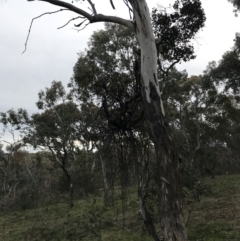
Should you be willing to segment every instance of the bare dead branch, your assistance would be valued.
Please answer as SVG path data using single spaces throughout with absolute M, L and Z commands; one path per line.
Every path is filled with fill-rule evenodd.
M 92 10 L 94 15 L 97 15 L 97 12 L 95 6 L 92 2 L 91 0 L 87 0 L 91 6 Z
M 32 19 L 31 22 L 28 33 L 27 38 L 25 43 L 25 47 L 23 52 L 22 53 L 22 54 L 25 53 L 27 46 L 28 41 L 30 34 L 33 23 L 33 21 L 43 16 L 49 14 L 47 15 L 57 13 L 63 11 L 68 10 L 70 9 L 62 9 L 52 12 L 47 12 L 40 15 Z
M 79 16 L 78 17 L 70 19 L 67 23 L 62 26 L 57 28 L 58 29 L 60 29 L 68 25 L 70 22 L 83 17 Z
M 69 3 L 59 0 L 37 0 L 40 1 L 47 2 L 54 5 L 65 8 L 82 16 L 83 16 L 89 20 L 89 23 L 102 22 L 108 22 L 120 24 L 125 26 L 132 30 L 134 30 L 134 27 L 132 21 L 118 17 L 113 16 L 109 16 L 101 14 L 92 15 L 85 11 Z

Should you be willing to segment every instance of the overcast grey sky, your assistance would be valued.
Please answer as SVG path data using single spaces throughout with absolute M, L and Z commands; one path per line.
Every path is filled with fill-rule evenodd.
M 83 51 L 91 34 L 94 30 L 103 28 L 103 24 L 93 24 L 88 26 L 85 30 L 78 32 L 73 29 L 73 23 L 71 23 L 63 29 L 57 30 L 57 28 L 63 25 L 70 19 L 76 16 L 75 14 L 65 11 L 51 15 L 47 15 L 35 21 L 33 25 L 26 52 L 22 54 L 31 19 L 43 13 L 57 10 L 60 8 L 44 2 L 21 0 L 1 0 L 0 7 L 0 112 L 4 112 L 12 108 L 16 109 L 21 107 L 26 109 L 31 113 L 37 111 L 35 104 L 38 98 L 37 94 L 39 90 L 49 86 L 53 80 L 61 81 L 66 84 L 72 76 L 72 70 L 74 65 L 77 60 L 77 53 Z M 199 74 L 205 69 L 208 62 L 214 60 L 219 60 L 224 52 L 230 49 L 233 45 L 233 40 L 236 32 L 240 31 L 240 17 L 234 17 L 232 5 L 226 0 L 202 0 L 203 5 L 207 16 L 206 26 L 198 35 L 196 43 L 196 49 L 197 59 L 190 62 L 179 66 L 179 69 L 186 69 L 190 75 Z M 95 0 L 96 6 L 98 12 L 128 18 L 128 12 L 119 0 L 115 1 L 116 11 L 112 10 L 108 0 Z M 171 0 L 148 0 L 150 9 L 158 4 L 165 6 L 175 1 Z M 86 8 L 87 3 L 85 1 L 81 6 Z

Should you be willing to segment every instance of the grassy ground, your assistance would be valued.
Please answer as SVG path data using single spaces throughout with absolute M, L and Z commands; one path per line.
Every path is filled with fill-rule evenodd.
M 123 210 L 120 195 L 116 196 L 116 200 L 113 206 L 106 209 L 102 206 L 102 202 L 101 198 L 75 201 L 75 207 L 70 209 L 66 203 L 58 203 L 44 207 L 29 210 L 4 213 L 0 217 L 0 240 L 3 241 L 55 241 L 73 241 L 77 240 L 88 241 L 102 240 L 111 241 L 148 241 L 153 240 L 141 228 L 142 221 L 138 209 L 137 194 L 130 191 L 128 199 L 124 200 L 125 205 Z M 240 240 L 240 176 L 224 176 L 213 179 L 206 179 L 205 181 L 210 187 L 211 191 L 209 195 L 201 198 L 201 202 L 194 204 L 187 227 L 190 241 L 225 241 Z M 185 207 L 185 215 L 187 221 L 188 215 L 187 207 Z
M 212 179 L 205 180 L 211 188 L 211 192 L 209 196 L 202 198 L 200 203 L 195 204 L 189 223 L 188 228 L 188 232 L 189 240 L 194 241 L 234 241 L 232 240 L 240 241 L 240 176 L 236 175 L 230 175 L 228 176 L 223 176 Z

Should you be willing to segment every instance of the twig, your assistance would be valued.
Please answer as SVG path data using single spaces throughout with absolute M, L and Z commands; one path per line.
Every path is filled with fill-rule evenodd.
M 84 20 L 79 24 L 73 26 L 77 27 L 81 27 L 81 26 L 84 22 L 88 20 L 89 19 L 86 19 Z
M 70 22 L 83 17 L 79 16 L 75 18 L 73 18 L 67 22 L 67 23 L 62 26 L 57 28 L 58 29 L 60 29 L 68 25 Z
M 113 1 L 114 0 L 110 0 L 111 5 L 114 10 L 115 8 Z
M 97 12 L 95 6 L 92 2 L 91 0 L 87 0 L 89 4 L 90 4 L 94 15 L 97 15 Z
M 85 29 L 90 23 L 90 22 L 86 24 L 85 25 L 83 28 L 79 29 L 76 29 L 72 28 L 78 32 Z
M 40 15 L 32 19 L 31 22 L 28 33 L 27 38 L 25 44 L 25 48 L 23 52 L 22 53 L 22 54 L 25 53 L 26 49 L 27 49 L 27 45 L 31 30 L 33 23 L 34 20 L 39 18 L 43 16 L 48 14 L 52 14 L 66 10 L 70 10 L 68 9 L 62 9 L 52 12 L 47 12 Z
M 132 19 L 132 15 L 133 11 L 129 4 L 128 5 L 128 1 L 126 0 L 124 0 L 124 4 L 128 7 L 130 19 Z

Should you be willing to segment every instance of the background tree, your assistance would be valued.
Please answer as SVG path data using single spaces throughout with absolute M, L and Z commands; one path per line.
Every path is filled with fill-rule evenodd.
M 11 132 L 14 139 L 10 142 L 4 140 L 4 139 L 0 141 L 5 144 L 1 144 L 0 159 L 0 185 L 1 189 L 0 210 L 9 210 L 21 208 L 21 209 L 32 208 L 39 204 L 43 201 L 45 197 L 44 192 L 45 191 L 39 177 L 39 172 L 37 171 L 33 156 L 24 149 L 25 147 L 23 142 L 15 139 L 15 134 L 12 129 Z M 4 151 L 3 146 L 6 150 Z
M 210 62 L 204 74 L 204 78 L 206 78 L 206 80 L 217 88 L 219 93 L 217 98 L 215 98 L 215 104 L 217 107 L 215 111 L 212 111 L 211 115 L 209 115 L 209 120 L 214 122 L 215 131 L 212 131 L 212 133 L 216 139 L 215 144 L 217 143 L 221 146 L 218 157 L 225 163 L 222 157 L 226 157 L 225 159 L 230 160 L 238 166 L 239 154 L 239 149 L 236 144 L 238 139 L 238 135 L 239 105 L 239 86 L 240 82 L 239 77 L 239 69 L 240 65 L 239 58 L 239 44 L 240 40 L 238 32 L 234 40 L 234 45 L 232 49 L 224 54 L 218 64 L 215 62 Z
M 240 80 L 240 34 L 238 33 L 237 32 L 234 41 L 234 45 L 230 51 L 225 52 L 218 64 L 214 62 L 210 63 L 206 71 L 207 75 L 213 77 L 212 81 L 221 88 L 225 88 L 224 89 L 225 92 L 230 94 L 233 91 L 234 94 L 237 99 L 237 94 L 239 94 Z
M 77 138 L 75 135 L 75 126 L 79 124 L 80 113 L 76 105 L 71 101 L 71 97 L 65 92 L 64 88 L 60 82 L 56 82 L 54 81 L 51 87 L 39 92 L 39 101 L 36 103 L 39 109 L 44 112 L 33 114 L 30 118 L 26 111 L 18 110 L 17 112 L 11 111 L 6 114 L 2 114 L 2 122 L 5 124 L 10 122 L 14 126 L 21 131 L 22 139 L 25 144 L 29 144 L 35 148 L 42 148 L 51 152 L 53 158 L 62 169 L 66 176 L 69 185 L 70 195 L 70 205 L 73 206 L 73 184 L 71 174 L 71 161 L 75 161 L 75 152 L 78 147 L 76 143 Z
M 53 157 L 62 169 L 66 176 L 69 185 L 70 195 L 70 205 L 73 206 L 73 183 L 71 173 L 71 161 L 75 161 L 76 157 L 75 155 L 77 147 L 76 141 L 78 140 L 75 134 L 75 126 L 79 124 L 80 113 L 76 105 L 71 101 L 71 97 L 65 92 L 64 88 L 60 82 L 53 82 L 51 88 L 46 88 L 46 91 L 39 91 L 39 100 L 37 103 L 38 108 L 44 110 L 44 112 L 40 114 L 33 114 L 32 117 L 31 126 L 32 130 L 24 137 L 24 141 L 29 143 L 36 147 L 44 147 L 51 151 Z M 58 104 L 59 100 L 62 102 Z

